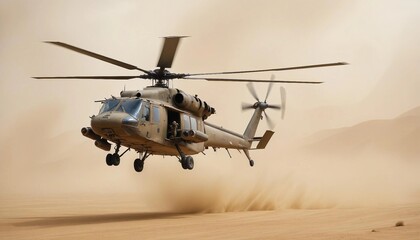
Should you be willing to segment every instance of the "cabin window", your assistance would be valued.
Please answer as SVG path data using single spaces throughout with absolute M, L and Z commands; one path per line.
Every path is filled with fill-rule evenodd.
M 153 106 L 153 122 L 155 123 L 159 123 L 160 119 L 160 110 L 158 106 Z
M 183 129 L 190 130 L 198 130 L 198 123 L 196 118 L 194 117 L 190 117 L 189 115 L 185 114 L 183 114 Z
M 188 115 L 184 114 L 183 115 L 183 121 L 184 125 L 183 128 L 186 129 L 190 129 L 190 117 Z
M 190 117 L 191 123 L 191 129 L 193 130 L 197 130 L 197 121 L 194 117 Z

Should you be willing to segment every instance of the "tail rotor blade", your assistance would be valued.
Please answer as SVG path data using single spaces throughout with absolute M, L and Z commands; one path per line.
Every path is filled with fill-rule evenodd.
M 278 110 L 282 109 L 281 108 L 281 106 L 279 105 L 268 105 L 267 108 Z
M 272 89 L 273 83 L 274 82 L 270 82 L 268 86 L 267 92 L 266 95 L 264 102 L 266 102 L 266 100 L 267 100 L 270 93 Z M 272 81 L 276 78 L 275 77 L 272 73 L 270 80 Z
M 242 104 L 242 110 L 244 111 L 245 110 L 254 109 L 254 105 L 253 104 L 243 103 Z
M 259 103 L 259 99 L 256 92 L 254 87 L 252 83 L 251 82 L 247 84 L 247 87 L 249 91 L 256 101 L 257 100 Z
M 263 111 L 265 118 L 267 122 L 267 124 L 269 128 L 269 129 L 273 129 L 274 128 L 274 124 L 273 122 L 266 113 L 267 112 Z
M 281 99 L 281 103 L 282 117 L 281 115 L 282 119 L 284 119 L 286 107 L 286 91 L 284 87 L 280 87 Z

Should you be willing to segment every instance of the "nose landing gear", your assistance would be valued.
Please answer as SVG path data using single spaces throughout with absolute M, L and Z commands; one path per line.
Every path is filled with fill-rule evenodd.
M 113 154 L 107 154 L 106 159 L 106 164 L 109 166 L 118 166 L 120 163 L 120 159 L 126 152 L 130 150 L 130 148 L 129 148 L 126 150 L 120 155 L 118 153 L 121 146 L 122 145 L 118 144 L 115 147 L 115 153 Z
M 118 166 L 120 163 L 120 156 L 116 153 L 112 154 L 107 154 L 106 159 L 106 164 L 109 166 Z

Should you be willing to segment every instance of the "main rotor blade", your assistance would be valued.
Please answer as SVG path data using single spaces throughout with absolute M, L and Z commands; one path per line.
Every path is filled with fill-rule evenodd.
M 324 82 L 305 81 L 293 81 L 273 80 L 266 80 L 246 79 L 240 79 L 220 78 L 203 78 L 197 77 L 199 78 L 191 77 L 193 78 L 187 77 L 181 79 L 194 80 L 205 80 L 209 81 L 230 82 L 258 82 L 265 83 L 269 82 L 276 83 L 292 83 L 311 84 L 320 84 Z
M 162 48 L 160 57 L 158 62 L 157 67 L 164 68 L 171 68 L 176 52 L 179 42 L 181 38 L 184 38 L 184 36 L 179 36 L 181 37 L 165 37 L 165 40 Z
M 32 78 L 39 79 L 95 79 L 112 80 L 125 80 L 137 78 L 143 78 L 140 76 L 64 76 L 60 77 L 34 77 Z
M 254 87 L 252 83 L 251 82 L 247 84 L 247 87 L 249 91 L 256 101 L 259 102 L 259 99 L 256 92 Z
M 147 74 L 150 74 L 149 71 L 139 68 L 133 65 L 128 64 L 115 59 L 110 58 L 96 53 L 79 48 L 65 43 L 59 42 L 55 42 L 47 41 L 44 43 L 48 43 L 56 45 L 85 55 L 101 60 L 115 65 L 121 67 L 131 70 L 139 70 Z
M 203 73 L 189 74 L 189 76 L 206 75 L 212 75 L 231 74 L 250 73 L 262 72 L 273 71 L 280 71 L 291 70 L 300 69 L 313 68 L 326 67 L 343 65 L 347 65 L 349 63 L 343 62 L 338 62 L 336 63 L 318 64 L 314 65 L 310 65 L 291 67 L 281 68 L 265 69 L 257 70 L 237 71 L 223 72 L 207 73 Z

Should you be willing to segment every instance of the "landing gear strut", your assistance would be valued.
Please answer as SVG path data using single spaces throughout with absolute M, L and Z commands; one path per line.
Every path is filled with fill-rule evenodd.
M 184 154 L 181 150 L 178 144 L 175 144 L 175 146 L 180 155 L 180 159 L 179 160 L 183 169 L 185 169 L 192 170 L 194 167 L 194 159 L 190 156 Z
M 144 167 L 144 163 L 147 157 L 151 154 L 146 151 L 142 157 L 142 153 L 139 152 L 139 158 L 135 159 L 134 164 L 134 168 L 136 172 L 140 172 L 142 171 Z

